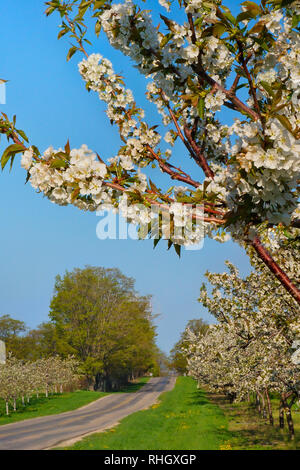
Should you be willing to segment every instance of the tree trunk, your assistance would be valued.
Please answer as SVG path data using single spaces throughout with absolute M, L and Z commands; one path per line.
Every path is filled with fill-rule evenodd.
M 295 433 L 294 428 L 293 420 L 291 411 L 290 407 L 287 406 L 285 409 L 285 412 L 288 426 L 290 438 L 292 440 L 294 440 Z
M 9 406 L 8 401 L 5 402 L 6 408 L 6 415 L 9 415 Z
M 264 393 L 261 394 L 262 408 L 262 416 L 265 420 L 267 418 L 267 414 L 265 400 Z
M 296 397 L 292 397 L 290 404 L 288 404 L 286 395 L 283 395 L 282 401 L 283 405 L 283 407 L 286 417 L 289 433 L 290 439 L 293 440 L 295 435 L 293 420 L 291 410 L 292 405 L 294 404 L 295 398 Z
M 16 411 L 16 400 L 14 397 L 13 402 L 13 410 Z
M 25 406 L 25 401 L 24 396 L 21 397 L 22 401 L 22 405 Z
M 283 429 L 284 427 L 284 406 L 283 401 L 281 398 L 279 409 L 279 425 L 280 429 Z
M 273 414 L 272 411 L 272 407 L 268 390 L 266 389 L 265 393 L 266 397 L 268 410 L 269 420 L 270 425 L 273 426 L 274 424 Z
M 258 393 L 256 393 L 256 404 L 259 414 L 261 414 L 261 407 L 260 398 Z

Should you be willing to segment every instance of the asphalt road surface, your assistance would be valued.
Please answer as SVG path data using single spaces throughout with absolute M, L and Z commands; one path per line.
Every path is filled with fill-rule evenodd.
M 0 426 L 0 450 L 41 450 L 56 446 L 61 443 L 94 431 L 100 431 L 113 426 L 126 416 L 140 410 L 147 408 L 157 401 L 160 394 L 173 388 L 175 383 L 176 377 L 162 377 L 160 378 L 153 378 L 136 393 L 115 393 L 99 399 L 79 409 L 72 411 L 59 414 L 31 419 Z

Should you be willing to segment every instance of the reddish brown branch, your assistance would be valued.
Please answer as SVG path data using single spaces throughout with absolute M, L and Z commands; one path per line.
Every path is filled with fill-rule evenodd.
M 200 186 L 200 183 L 192 179 L 189 175 L 185 174 L 185 176 L 173 170 L 172 169 L 173 166 L 168 163 L 163 161 L 153 150 L 149 145 L 148 147 L 149 151 L 153 157 L 158 163 L 163 172 L 164 172 L 170 175 L 171 179 L 174 179 L 185 183 L 197 188 Z
M 256 111 L 259 116 L 262 123 L 264 123 L 257 98 L 256 90 L 253 84 L 252 78 L 248 69 L 246 60 L 245 59 L 243 53 L 243 48 L 242 44 L 238 41 L 239 52 L 239 58 L 245 73 L 246 74 L 250 89 L 250 92 L 254 101 L 254 106 Z
M 195 71 L 212 87 L 214 87 L 221 91 L 234 106 L 236 110 L 240 110 L 242 112 L 248 115 L 256 122 L 260 117 L 258 113 L 250 108 L 244 103 L 234 94 L 232 94 L 232 91 L 226 89 L 209 76 L 204 69 L 201 64 L 198 64 Z
M 259 237 L 255 236 L 252 242 L 252 246 L 253 246 L 256 252 L 259 257 L 266 265 L 276 277 L 280 282 L 289 294 L 293 296 L 293 297 L 297 302 L 300 306 L 300 292 L 298 288 L 294 285 L 287 275 L 278 265 L 272 257 L 266 248 L 263 246 Z
M 214 174 L 209 165 L 205 157 L 193 139 L 191 130 L 186 126 L 184 128 L 184 132 L 187 140 L 189 144 L 192 149 L 193 153 L 196 157 L 196 160 L 199 164 L 203 170 L 206 176 L 207 177 L 212 179 L 214 178 Z
M 233 83 L 229 91 L 233 94 L 235 94 L 237 86 L 238 86 L 239 82 L 239 81 L 241 77 L 239 74 L 237 74 Z
M 164 93 L 162 91 L 161 95 L 165 102 L 168 109 L 170 115 L 176 128 L 178 135 L 195 161 L 202 169 L 207 177 L 212 178 L 215 176 L 209 166 L 207 161 L 203 154 L 195 142 L 192 135 L 193 131 L 194 130 L 190 131 L 187 126 L 184 127 L 184 131 L 185 137 L 183 134 L 179 125 L 176 117 L 165 97 Z

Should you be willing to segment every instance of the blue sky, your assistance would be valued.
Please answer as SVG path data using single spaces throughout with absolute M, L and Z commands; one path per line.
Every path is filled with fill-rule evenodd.
M 99 220 L 95 214 L 88 214 L 71 207 L 58 207 L 34 192 L 30 185 L 25 185 L 25 174 L 17 162 L 12 172 L 5 171 L 0 177 L 0 205 L 2 224 L 0 235 L 0 314 L 9 314 L 24 321 L 32 328 L 46 320 L 56 274 L 63 274 L 65 270 L 88 265 L 120 268 L 125 274 L 136 278 L 136 288 L 141 294 L 153 294 L 153 311 L 158 314 L 158 345 L 167 352 L 177 340 L 189 319 L 201 317 L 208 321 L 212 320 L 205 309 L 198 304 L 199 289 L 206 270 L 224 272 L 224 260 L 231 259 L 245 274 L 249 268 L 248 259 L 240 247 L 234 243 L 220 244 L 211 240 L 205 240 L 204 247 L 201 251 L 184 251 L 180 260 L 173 251 L 167 251 L 165 242 L 161 242 L 154 251 L 152 241 L 115 240 L 99 241 L 96 236 L 96 227 Z M 58 17 L 47 18 L 43 15 L 44 7 L 42 0 L 13 0 L 2 9 L 0 22 L 2 31 L 0 77 L 9 80 L 7 87 L 7 104 L 0 105 L 0 109 L 10 116 L 17 114 L 17 127 L 25 130 L 31 141 L 43 150 L 52 145 L 56 148 L 63 146 L 69 137 L 72 148 L 85 143 L 104 158 L 114 156 L 119 144 L 117 130 L 111 127 L 104 113 L 104 108 L 95 95 L 87 93 L 77 70 L 80 57 L 76 55 L 68 64 L 65 59 L 69 40 L 57 41 Z M 118 69 L 126 78 L 126 83 L 133 91 L 138 104 L 144 106 L 150 122 L 155 124 L 158 118 L 153 107 L 145 102 L 145 84 L 143 79 L 117 51 L 112 51 L 103 40 L 95 43 L 88 52 L 100 52 L 117 64 Z M 185 156 L 195 177 L 200 178 L 199 169 L 191 164 Z M 184 150 L 178 147 L 176 157 L 181 158 Z M 151 6 L 157 9 L 157 2 L 151 1 Z

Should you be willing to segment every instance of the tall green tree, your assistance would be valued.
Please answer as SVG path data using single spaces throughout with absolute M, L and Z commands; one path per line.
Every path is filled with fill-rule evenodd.
M 134 280 L 125 276 L 117 269 L 109 269 L 89 266 L 83 269 L 77 268 L 70 272 L 67 271 L 63 277 L 57 276 L 52 300 L 50 306 L 50 318 L 55 327 L 57 346 L 60 354 L 73 354 L 81 361 L 83 371 L 96 388 L 106 389 L 115 388 L 130 377 L 146 371 L 153 364 L 155 351 L 155 330 L 152 319 L 149 297 L 140 297 L 134 289 Z

